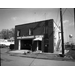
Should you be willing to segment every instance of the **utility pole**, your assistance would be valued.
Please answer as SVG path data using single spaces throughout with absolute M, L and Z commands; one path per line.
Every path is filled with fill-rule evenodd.
M 75 7 L 74 9 L 74 19 L 75 17 Z
M 74 28 L 75 26 L 75 7 L 74 9 Z
M 63 23 L 62 12 L 62 8 L 60 8 L 60 16 L 61 28 L 61 34 L 62 46 L 62 55 L 64 58 L 64 40 L 63 29 Z

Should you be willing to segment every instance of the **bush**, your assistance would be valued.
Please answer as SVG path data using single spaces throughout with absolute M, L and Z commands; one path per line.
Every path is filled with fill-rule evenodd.
M 68 56 L 69 56 L 73 58 L 74 60 L 75 58 L 75 51 L 71 50 L 69 50 L 69 52 L 65 55 Z
M 69 44 L 69 42 L 68 42 L 66 43 L 65 44 L 65 49 L 68 50 L 75 50 L 75 46 L 74 43 Z
M 2 44 L 0 44 L 0 48 L 3 48 L 8 47 L 6 45 Z

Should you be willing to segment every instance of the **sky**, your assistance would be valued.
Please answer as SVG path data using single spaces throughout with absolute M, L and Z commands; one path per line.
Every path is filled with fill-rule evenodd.
M 61 9 L 57 8 L 3 8 L 1 9 L 0 7 L 0 31 L 3 29 L 8 29 L 15 28 L 15 25 L 23 24 L 33 22 L 44 20 L 49 19 L 54 19 L 54 20 L 57 24 L 58 26 L 60 23 L 60 11 L 59 10 Z M 68 41 L 69 39 L 69 34 L 72 34 L 73 35 L 73 39 L 75 39 L 75 35 L 74 20 L 74 10 L 71 8 L 66 8 L 68 9 L 64 8 L 62 10 L 63 16 L 63 20 L 64 34 L 64 41 Z

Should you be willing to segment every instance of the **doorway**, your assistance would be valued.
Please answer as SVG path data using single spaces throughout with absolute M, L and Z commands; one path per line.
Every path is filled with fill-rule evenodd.
M 21 42 L 21 50 L 25 49 L 28 50 L 32 50 L 32 43 L 33 39 L 22 39 Z
M 33 40 L 32 51 L 42 50 L 41 49 L 41 47 L 42 41 L 38 40 L 34 41 Z

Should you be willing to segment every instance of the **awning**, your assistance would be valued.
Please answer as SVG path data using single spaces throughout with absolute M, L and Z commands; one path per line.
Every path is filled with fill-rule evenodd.
M 38 40 L 42 41 L 42 38 L 36 38 L 34 39 L 32 40 Z
M 35 39 L 32 40 L 38 40 L 42 41 L 43 35 L 37 35 L 36 34 Z

